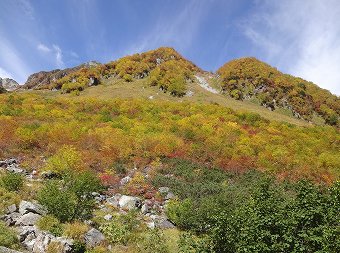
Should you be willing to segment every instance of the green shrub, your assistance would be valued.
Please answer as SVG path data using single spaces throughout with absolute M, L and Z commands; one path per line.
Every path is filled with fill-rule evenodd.
M 213 244 L 212 239 L 205 235 L 199 237 L 194 235 L 190 233 L 184 233 L 180 235 L 180 237 L 179 242 L 178 242 L 180 250 L 181 253 L 211 253 L 215 252 L 213 249 Z
M 12 173 L 10 172 L 1 177 L 1 184 L 6 190 L 11 191 L 18 191 L 23 187 L 24 181 L 24 177 L 21 175 L 17 173 Z
M 136 240 L 136 233 L 138 233 L 141 224 L 139 220 L 137 220 L 135 212 L 129 212 L 128 214 L 124 215 L 114 215 L 112 221 L 101 226 L 101 229 L 106 236 L 107 240 L 114 244 L 121 244 L 126 245 L 130 242 L 132 242 Z
M 74 171 L 78 171 L 82 169 L 82 166 L 81 155 L 73 146 L 65 145 L 63 147 L 58 150 L 56 154 L 50 157 L 47 161 L 46 170 L 53 171 L 58 173 L 63 174 Z
M 166 239 L 162 231 L 161 230 L 153 229 L 142 233 L 142 236 L 140 244 L 139 242 L 138 244 L 140 252 L 147 253 L 155 253 L 153 252 L 161 253 L 165 253 L 169 252 L 169 250 L 166 243 Z
M 17 236 L 16 235 L 14 231 L 6 227 L 4 223 L 0 222 L 0 245 L 2 246 L 11 248 L 15 246 L 18 242 Z
M 5 209 L 9 206 L 13 204 L 19 205 L 20 200 L 21 199 L 17 192 L 10 192 L 5 189 L 6 188 L 0 187 L 0 214 L 5 212 Z
M 77 221 L 76 222 L 65 224 L 64 231 L 63 235 L 69 238 L 71 238 L 78 241 L 82 241 L 84 240 L 84 236 L 89 230 L 89 226 L 84 223 Z
M 38 221 L 37 225 L 39 229 L 51 232 L 53 235 L 57 236 L 61 236 L 63 233 L 63 227 L 59 220 L 53 216 L 49 215 L 45 216 L 44 216 Z
M 57 181 L 47 182 L 38 194 L 38 201 L 47 208 L 48 212 L 57 218 L 62 222 L 68 222 L 77 219 L 88 219 L 91 215 L 95 204 L 92 192 L 100 191 L 101 187 L 99 179 L 92 173 L 85 171 L 86 172 L 74 173 L 67 173 L 61 181 Z

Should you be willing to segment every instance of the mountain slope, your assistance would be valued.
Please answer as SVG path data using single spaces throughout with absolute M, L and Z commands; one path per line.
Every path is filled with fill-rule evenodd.
M 2 92 L 8 91 L 12 91 L 16 90 L 19 86 L 19 84 L 14 80 L 10 78 L 1 78 L 0 76 L 0 94 L 2 89 Z
M 274 110 L 278 108 L 284 108 L 292 111 L 295 116 L 301 118 L 308 120 L 312 120 L 313 116 L 318 115 L 322 116 L 326 123 L 333 125 L 337 125 L 339 121 L 340 105 L 340 101 L 338 97 L 312 83 L 296 77 L 282 73 L 269 65 L 254 58 L 242 58 L 228 62 L 217 71 L 222 80 L 222 88 L 224 93 L 230 94 L 233 98 L 241 100 L 248 99 L 252 99 L 256 98 L 260 104 Z
M 149 86 L 157 86 L 164 91 L 176 96 L 181 96 L 185 94 L 186 90 L 186 82 L 194 80 L 193 73 L 201 71 L 198 67 L 191 62 L 185 59 L 177 52 L 171 48 L 162 47 L 158 49 L 149 51 L 141 54 L 136 54 L 124 57 L 106 64 L 99 64 L 87 66 L 81 65 L 74 68 L 63 70 L 54 70 L 50 72 L 41 72 L 30 76 L 26 83 L 26 88 L 38 88 L 61 89 L 64 93 L 69 93 L 73 91 L 81 91 L 89 86 L 96 85 L 108 78 L 115 77 L 130 82 L 134 79 L 141 79 L 149 77 Z
M 90 86 L 105 85 L 122 81 L 133 85 L 143 80 L 143 89 L 155 86 L 154 93 L 149 96 L 154 97 L 160 90 L 175 97 L 192 96 L 192 90 L 197 90 L 192 84 L 204 87 L 198 93 L 203 96 L 214 97 L 219 100 L 219 92 L 241 101 L 249 101 L 262 106 L 271 110 L 310 122 L 321 124 L 339 125 L 340 101 L 338 97 L 312 83 L 299 78 L 284 74 L 269 65 L 254 58 L 242 58 L 228 62 L 217 71 L 217 75 L 211 75 L 201 69 L 191 62 L 187 60 L 172 48 L 163 47 L 143 53 L 124 57 L 106 64 L 102 64 L 91 62 L 76 67 L 63 70 L 55 70 L 48 72 L 41 72 L 31 75 L 24 86 L 29 89 L 42 89 L 59 90 L 63 93 L 74 93 L 78 95 Z M 243 108 L 242 103 L 232 109 L 246 109 L 250 107 Z M 129 86 L 122 86 L 123 92 L 129 90 Z M 260 115 L 268 113 L 260 110 Z M 100 96 L 106 96 L 109 94 L 96 94 Z M 209 102 L 217 102 L 211 98 Z M 116 97 L 115 93 L 108 96 Z M 215 97 L 208 93 L 215 93 Z

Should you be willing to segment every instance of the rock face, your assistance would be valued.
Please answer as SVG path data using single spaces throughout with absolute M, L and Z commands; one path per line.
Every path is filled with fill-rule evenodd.
M 33 213 L 28 213 L 23 215 L 14 223 L 18 226 L 32 226 L 34 225 L 40 220 L 41 216 L 41 215 Z
M 19 207 L 19 213 L 23 215 L 25 214 L 32 213 L 38 214 L 41 215 L 45 215 L 46 213 L 46 211 L 43 206 L 40 205 L 36 203 L 25 201 L 24 200 L 20 202 Z
M 62 69 L 64 70 L 57 69 L 50 71 L 43 71 L 30 75 L 24 85 L 24 88 L 29 89 L 39 89 L 52 83 L 59 79 L 60 79 L 67 75 L 71 73 L 79 70 L 82 68 L 89 68 L 93 66 L 99 65 L 101 64 L 96 62 L 93 61 L 86 63 L 72 68 Z M 96 85 L 97 80 L 92 80 L 91 86 L 92 85 Z
M 13 91 L 20 87 L 20 86 L 15 80 L 8 78 L 1 78 L 0 76 L 0 89 L 1 91 L 1 86 L 4 90 L 9 91 Z

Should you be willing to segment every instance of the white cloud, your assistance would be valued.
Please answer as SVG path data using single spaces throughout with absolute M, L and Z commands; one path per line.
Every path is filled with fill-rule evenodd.
M 42 52 L 44 53 L 48 53 L 51 52 L 51 49 L 45 45 L 41 43 L 39 45 L 38 43 L 37 49 Z
M 58 68 L 64 68 L 65 66 L 63 59 L 63 52 L 59 46 L 55 44 L 53 44 L 51 48 L 46 45 L 42 43 L 40 43 L 37 45 L 37 49 L 41 52 L 48 55 L 49 56 L 53 55 L 55 63 Z
M 200 23 L 204 13 L 208 10 L 208 2 L 191 0 L 186 2 L 186 4 L 183 9 L 170 19 L 169 18 L 165 18 L 155 21 L 155 28 L 141 38 L 137 43 L 132 45 L 126 53 L 130 54 L 138 52 L 142 52 L 146 50 L 153 49 L 160 46 L 176 45 L 176 48 L 187 48 L 192 44 L 193 40 L 199 29 Z
M 7 71 L 5 72 L 9 73 L 10 72 L 12 77 L 14 77 L 17 81 L 21 83 L 25 81 L 27 77 L 31 72 L 30 70 L 23 60 L 19 55 L 18 51 L 13 47 L 13 45 L 2 36 L 0 36 L 0 45 L 1 65 L 5 67 Z
M 52 50 L 47 46 L 41 43 L 37 46 L 37 48 L 38 50 L 44 53 L 50 53 Z
M 63 56 L 62 51 L 60 47 L 56 45 L 53 45 L 53 47 L 55 55 L 56 64 L 58 67 L 59 68 L 64 68 Z
M 340 3 L 336 0 L 316 0 L 302 1 L 294 0 L 268 1 L 257 1 L 258 5 L 255 9 L 255 13 L 248 19 L 243 27 L 244 33 L 264 55 L 265 60 L 283 70 L 313 82 L 324 88 L 331 90 L 333 93 L 340 94 L 340 18 Z
M 0 67 L 0 77 L 3 78 L 12 78 L 13 80 L 13 76 L 8 72 L 4 69 Z

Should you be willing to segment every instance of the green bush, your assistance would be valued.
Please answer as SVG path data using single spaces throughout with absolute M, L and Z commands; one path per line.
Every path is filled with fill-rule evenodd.
M 136 234 L 138 233 L 141 224 L 139 220 L 137 220 L 136 213 L 134 212 L 129 212 L 128 214 L 124 215 L 114 215 L 112 221 L 101 226 L 101 229 L 106 236 L 107 240 L 114 244 L 121 244 L 126 245 L 130 242 L 132 242 L 136 240 Z
M 59 220 L 53 216 L 49 215 L 43 217 L 38 221 L 37 225 L 39 229 L 51 232 L 53 235 L 57 236 L 61 236 L 63 233 L 63 227 Z
M 24 177 L 21 175 L 17 173 L 12 173 L 10 172 L 1 177 L 1 184 L 6 190 L 11 191 L 18 191 L 23 187 L 24 181 Z
M 154 230 L 149 230 L 143 233 L 142 234 L 141 242 L 139 243 L 138 244 L 140 252 L 147 253 L 156 253 L 154 252 L 161 253 L 165 253 L 169 252 L 169 250 L 166 243 L 166 239 L 162 231 L 161 230 L 153 229 Z
M 14 231 L 6 227 L 4 223 L 0 222 L 0 245 L 2 246 L 11 248 L 15 246 L 18 242 L 17 236 L 16 235 Z
M 180 237 L 179 242 L 178 242 L 180 250 L 181 253 L 211 253 L 215 252 L 213 249 L 213 244 L 212 239 L 205 235 L 199 237 L 194 235 L 190 233 L 184 233 L 180 235 Z
M 38 194 L 38 201 L 47 208 L 49 213 L 57 218 L 62 222 L 66 222 L 78 219 L 88 219 L 91 215 L 95 204 L 93 195 L 90 193 L 102 190 L 99 179 L 93 174 L 85 171 L 86 172 L 72 173 L 70 172 L 62 176 L 64 180 L 58 181 L 47 182 Z

